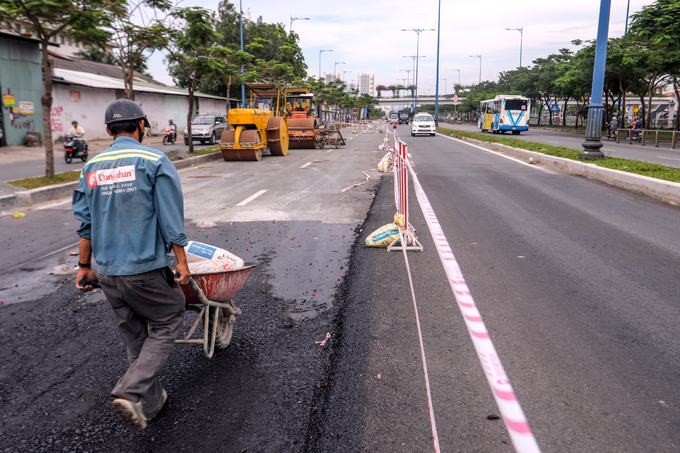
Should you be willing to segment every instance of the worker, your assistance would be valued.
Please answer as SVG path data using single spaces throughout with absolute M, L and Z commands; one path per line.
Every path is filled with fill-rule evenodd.
M 92 289 L 97 278 L 111 307 L 119 333 L 126 345 L 129 367 L 112 390 L 113 408 L 127 424 L 142 429 L 161 410 L 168 397 L 158 378 L 171 353 L 183 319 L 185 300 L 179 284 L 186 284 L 190 276 L 184 249 L 187 239 L 184 230 L 183 198 L 179 178 L 174 166 L 162 152 L 141 144 L 148 121 L 142 109 L 132 100 L 116 100 L 105 111 L 106 132 L 115 139 L 108 149 L 85 164 L 81 172 L 80 183 L 73 193 L 73 212 L 80 223 L 79 260 L 75 286 L 84 291 Z M 172 250 L 176 256 L 175 275 L 169 267 L 168 253 Z M 97 267 L 93 268 L 93 257 Z

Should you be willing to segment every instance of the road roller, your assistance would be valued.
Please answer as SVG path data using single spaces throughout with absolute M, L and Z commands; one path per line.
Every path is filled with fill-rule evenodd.
M 289 140 L 287 119 L 277 114 L 280 110 L 281 93 L 273 84 L 257 83 L 248 85 L 250 92 L 250 108 L 240 108 L 230 109 L 228 113 L 228 126 L 223 133 L 220 142 L 220 150 L 225 161 L 258 161 L 262 159 L 264 150 L 268 149 L 273 156 L 286 156 L 289 148 Z
M 290 148 L 296 149 L 309 148 L 314 149 L 319 138 L 319 127 L 313 108 L 314 94 L 307 89 L 303 88 L 288 88 L 285 90 L 286 98 L 286 114 L 288 125 L 289 138 Z

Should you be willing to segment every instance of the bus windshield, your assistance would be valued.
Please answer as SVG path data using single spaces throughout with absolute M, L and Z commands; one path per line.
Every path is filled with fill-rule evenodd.
M 522 99 L 507 99 L 505 102 L 505 109 L 508 110 L 521 110 L 526 111 L 527 109 L 527 101 Z

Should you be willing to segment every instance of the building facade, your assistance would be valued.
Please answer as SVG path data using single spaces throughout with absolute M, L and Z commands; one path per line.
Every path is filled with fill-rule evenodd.
M 359 77 L 359 94 L 364 95 L 364 94 L 372 96 L 375 96 L 375 89 L 374 74 L 362 73 Z

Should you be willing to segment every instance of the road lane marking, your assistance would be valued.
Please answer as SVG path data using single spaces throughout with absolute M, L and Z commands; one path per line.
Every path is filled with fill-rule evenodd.
M 308 162 L 299 167 L 301 169 L 302 169 L 306 168 L 312 164 L 312 162 Z
M 259 191 L 247 198 L 240 202 L 235 206 L 239 207 L 245 206 L 249 203 L 262 195 L 268 191 L 264 189 Z
M 658 158 L 670 160 L 676 160 L 680 161 L 680 158 L 667 157 L 663 156 L 655 156 Z
M 406 247 L 402 247 L 403 255 L 406 267 L 415 316 L 418 337 L 425 382 L 426 391 L 432 434 L 433 444 L 435 453 L 439 453 L 440 449 L 432 396 L 427 363 L 421 327 L 417 302 Z M 402 231 L 401 236 L 401 244 L 407 244 L 407 240 L 405 235 Z
M 551 174 L 556 174 L 555 172 L 534 164 L 530 164 L 523 161 L 519 159 L 511 157 L 501 153 L 467 142 L 439 133 L 436 134 L 440 136 L 460 143 L 461 143 L 487 152 L 498 156 L 515 162 L 531 168 L 535 169 Z
M 523 453 L 541 452 L 531 430 L 531 429 L 494 346 L 484 322 L 471 294 L 459 265 L 430 202 L 420 183 L 416 173 L 409 163 L 409 170 L 413 180 L 415 193 L 452 291 L 457 305 L 462 316 L 493 395 L 516 451 Z

